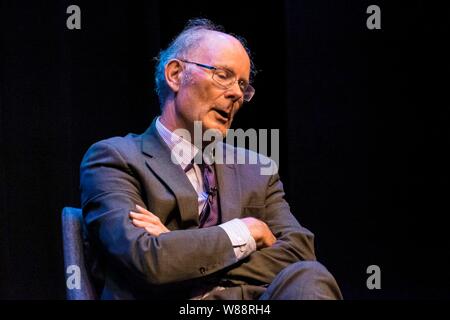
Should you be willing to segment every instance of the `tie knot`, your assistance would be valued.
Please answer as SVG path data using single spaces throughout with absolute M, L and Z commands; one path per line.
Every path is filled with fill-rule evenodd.
M 206 164 L 204 161 L 200 166 L 201 166 L 201 168 L 203 175 L 204 182 L 207 190 L 210 190 L 211 188 L 215 188 L 216 186 L 214 171 L 212 167 L 212 165 Z
M 193 162 L 189 163 L 184 169 L 184 173 L 185 171 L 186 173 L 193 168 Z
M 199 166 L 203 172 L 204 190 L 207 192 L 208 196 L 205 202 L 204 208 L 200 215 L 200 227 L 204 227 L 208 226 L 217 225 L 220 221 L 218 205 L 218 191 L 215 176 L 214 168 L 210 165 L 204 162 Z
M 205 171 L 212 172 L 212 165 L 205 163 L 204 161 L 200 166 L 202 169 L 203 170 Z
M 198 165 L 204 175 L 209 174 L 213 174 L 213 172 L 212 165 L 207 164 L 204 162 L 200 164 L 198 164 Z M 185 173 L 189 172 L 194 166 L 194 161 L 191 161 L 191 163 L 187 164 L 184 170 Z

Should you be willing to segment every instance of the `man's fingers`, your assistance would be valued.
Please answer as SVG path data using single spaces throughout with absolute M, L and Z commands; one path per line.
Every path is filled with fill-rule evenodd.
M 150 234 L 154 235 L 158 235 L 161 233 L 167 232 L 171 231 L 160 222 L 158 223 L 140 220 L 141 219 L 132 218 L 132 222 L 134 226 L 142 228 L 145 228 Z
M 152 225 L 148 225 L 150 226 L 145 227 L 145 229 L 150 235 L 154 236 L 158 236 L 162 233 L 165 233 L 170 231 L 166 228 L 160 228 L 156 226 Z
M 158 217 L 149 211 L 142 207 L 138 205 L 136 205 L 137 212 L 132 211 L 131 210 L 129 214 L 133 224 L 137 227 L 144 228 L 150 235 L 157 236 L 162 233 L 171 231 L 167 228 L 165 226 Z
M 145 228 L 152 225 L 151 223 L 145 222 L 140 220 L 134 219 L 132 219 L 132 223 L 137 227 Z
M 276 241 L 277 240 L 275 236 L 271 233 L 270 237 L 269 238 L 268 246 L 272 246 Z
M 148 225 L 145 229 L 150 235 L 154 236 L 158 236 L 163 232 L 160 229 L 154 226 L 150 225 L 149 227 Z
M 170 231 L 165 225 L 161 224 L 161 228 L 163 232 L 169 232 Z
M 160 223 L 160 221 L 157 217 L 153 216 L 154 217 L 144 214 L 142 214 L 131 211 L 130 213 L 130 217 L 133 219 L 135 219 L 151 223 L 156 223 L 156 224 Z
M 136 204 L 136 208 L 139 213 L 147 215 L 156 217 L 156 215 L 155 215 L 149 211 L 142 207 Z
M 133 219 L 132 222 L 136 227 L 144 228 L 146 231 L 152 235 L 159 235 L 161 228 L 156 226 L 153 224 L 145 222 L 135 219 Z

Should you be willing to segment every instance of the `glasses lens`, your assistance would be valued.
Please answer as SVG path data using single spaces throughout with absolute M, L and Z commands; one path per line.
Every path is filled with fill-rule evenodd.
M 249 84 L 244 92 L 244 101 L 249 102 L 251 100 L 255 93 L 255 89 L 250 85 Z
M 217 82 L 217 83 L 225 88 L 229 88 L 231 86 L 236 82 L 236 78 L 234 74 L 234 73 L 225 69 L 215 69 L 213 75 L 213 80 Z M 249 101 L 251 100 L 255 92 L 255 89 L 250 85 L 245 86 L 247 87 L 241 86 L 240 86 L 242 91 L 244 92 L 244 101 L 248 102 Z
M 219 84 L 225 87 L 227 87 L 231 85 L 235 82 L 235 79 L 234 74 L 226 70 L 222 69 L 216 69 L 213 75 L 213 79 Z

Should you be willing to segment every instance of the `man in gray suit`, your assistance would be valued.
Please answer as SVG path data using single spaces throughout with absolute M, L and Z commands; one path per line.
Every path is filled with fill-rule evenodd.
M 298 223 L 284 198 L 284 191 L 278 174 L 262 175 L 262 162 L 254 164 L 214 163 L 214 153 L 205 152 L 208 142 L 195 145 L 180 135 L 181 129 L 193 136 L 195 122 L 200 123 L 202 130 L 212 130 L 224 137 L 236 113 L 256 93 L 250 83 L 252 64 L 248 51 L 242 39 L 228 34 L 204 18 L 190 21 L 183 32 L 178 35 L 166 50 L 161 51 L 156 71 L 156 84 L 162 112 L 143 135 L 131 134 L 98 142 L 88 150 L 81 164 L 81 182 L 82 206 L 86 224 L 90 252 L 94 255 L 93 272 L 100 285 L 102 299 L 340 299 L 341 295 L 337 284 L 326 268 L 316 261 L 312 233 Z M 252 152 L 225 144 L 217 144 L 226 155 L 251 157 Z

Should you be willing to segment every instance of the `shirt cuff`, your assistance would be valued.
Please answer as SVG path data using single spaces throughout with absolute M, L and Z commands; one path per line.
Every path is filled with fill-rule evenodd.
M 230 239 L 237 259 L 239 260 L 243 259 L 248 256 L 256 250 L 256 243 L 249 230 L 245 223 L 238 218 L 232 220 L 225 223 L 218 225 L 226 232 Z

